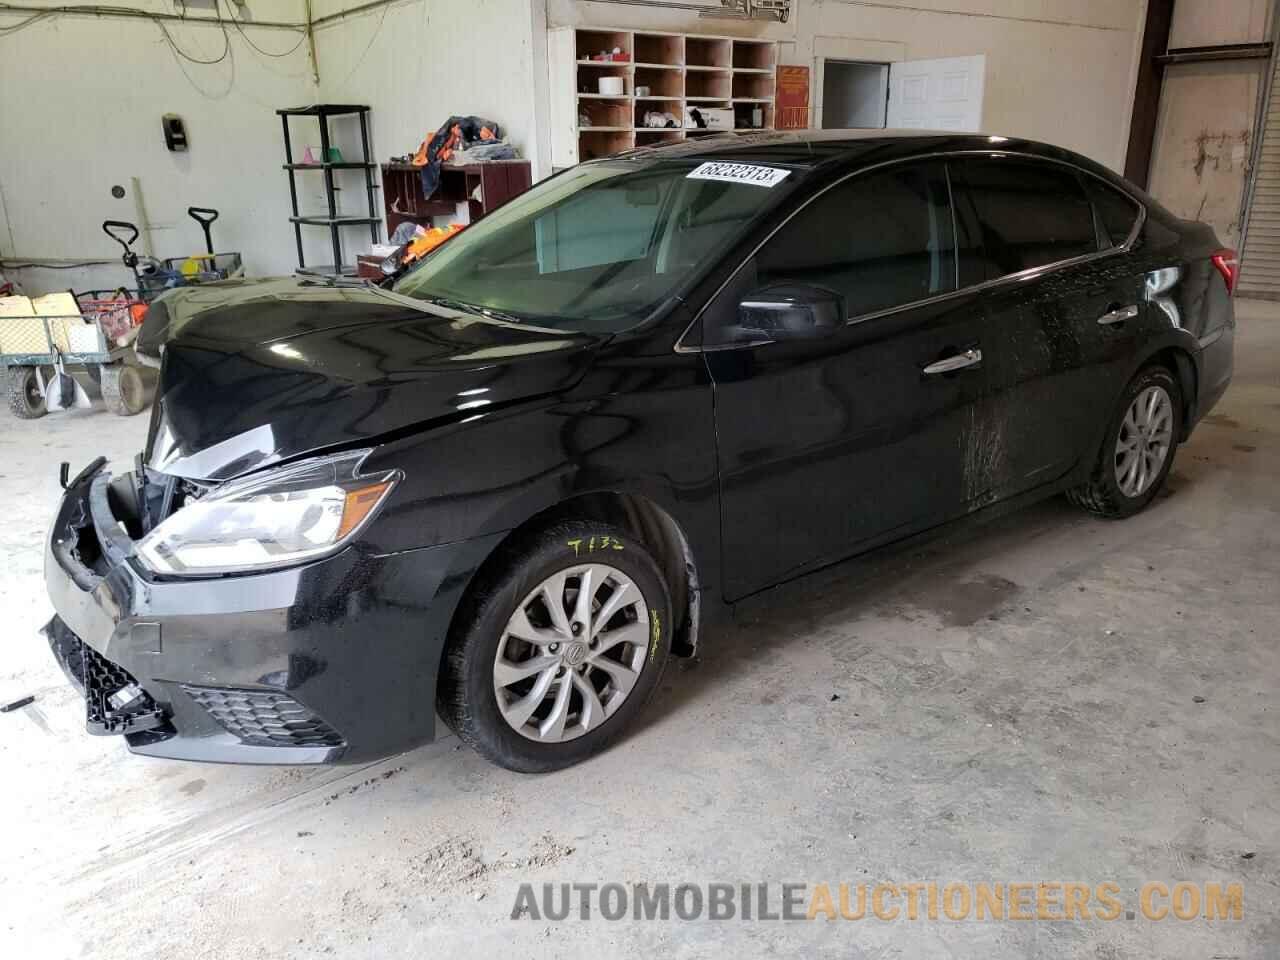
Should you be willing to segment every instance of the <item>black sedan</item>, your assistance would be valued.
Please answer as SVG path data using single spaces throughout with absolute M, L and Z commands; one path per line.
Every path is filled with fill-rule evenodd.
M 57 657 L 85 694 L 90 732 L 121 734 L 137 754 L 230 762 L 309 763 L 371 759 L 430 740 L 437 711 L 468 745 L 512 770 L 547 771 L 588 758 L 627 729 L 657 686 L 667 660 L 717 641 L 707 626 L 748 595 L 880 545 L 1060 493 L 1098 515 L 1121 518 L 1144 508 L 1162 487 L 1178 445 L 1222 395 L 1232 374 L 1234 257 L 1206 226 L 1181 220 L 1102 166 L 1058 148 L 998 137 L 879 133 L 716 137 L 584 164 L 543 182 L 384 284 L 304 278 L 219 285 L 170 293 L 153 306 L 138 341 L 139 358 L 162 368 L 146 449 L 131 471 L 113 477 L 96 461 L 68 482 L 47 543 L 46 583 L 57 614 L 45 630 Z

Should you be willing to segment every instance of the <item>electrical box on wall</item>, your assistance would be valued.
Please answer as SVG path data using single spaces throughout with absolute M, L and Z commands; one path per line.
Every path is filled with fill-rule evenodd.
M 162 117 L 162 123 L 166 147 L 170 152 L 185 152 L 188 148 L 188 141 L 184 122 L 180 116 L 173 114 L 167 114 Z

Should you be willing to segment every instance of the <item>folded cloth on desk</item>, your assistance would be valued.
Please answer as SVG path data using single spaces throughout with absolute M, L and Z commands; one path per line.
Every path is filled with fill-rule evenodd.
M 505 141 L 488 141 L 472 145 L 455 151 L 449 163 L 460 165 L 477 162 L 513 159 L 518 159 L 518 153 L 514 146 Z

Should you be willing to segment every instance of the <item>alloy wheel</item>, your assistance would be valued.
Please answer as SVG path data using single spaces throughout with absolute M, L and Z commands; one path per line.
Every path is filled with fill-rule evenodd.
M 554 573 L 527 594 L 506 623 L 494 660 L 494 689 L 501 714 L 513 729 L 531 740 L 556 743 L 574 739 L 599 726 L 621 706 L 633 691 L 644 667 L 649 640 L 649 612 L 641 591 L 627 575 L 608 565 L 596 563 L 574 566 Z
M 1160 475 L 1172 449 L 1173 437 L 1173 405 L 1168 393 L 1162 386 L 1150 386 L 1140 392 L 1131 403 L 1121 424 L 1115 451 L 1115 476 L 1121 492 L 1128 498 L 1136 498 L 1148 491 Z

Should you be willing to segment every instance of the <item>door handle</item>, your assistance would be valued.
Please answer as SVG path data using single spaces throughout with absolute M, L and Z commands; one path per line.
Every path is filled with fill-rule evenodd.
M 1135 305 L 1131 305 L 1126 307 L 1115 309 L 1099 317 L 1098 322 L 1101 325 L 1109 325 L 1118 324 L 1137 317 L 1139 313 L 1139 307 Z
M 923 370 L 924 375 L 939 375 L 979 365 L 982 360 L 982 353 L 980 349 L 974 348 L 936 362 L 926 366 Z

